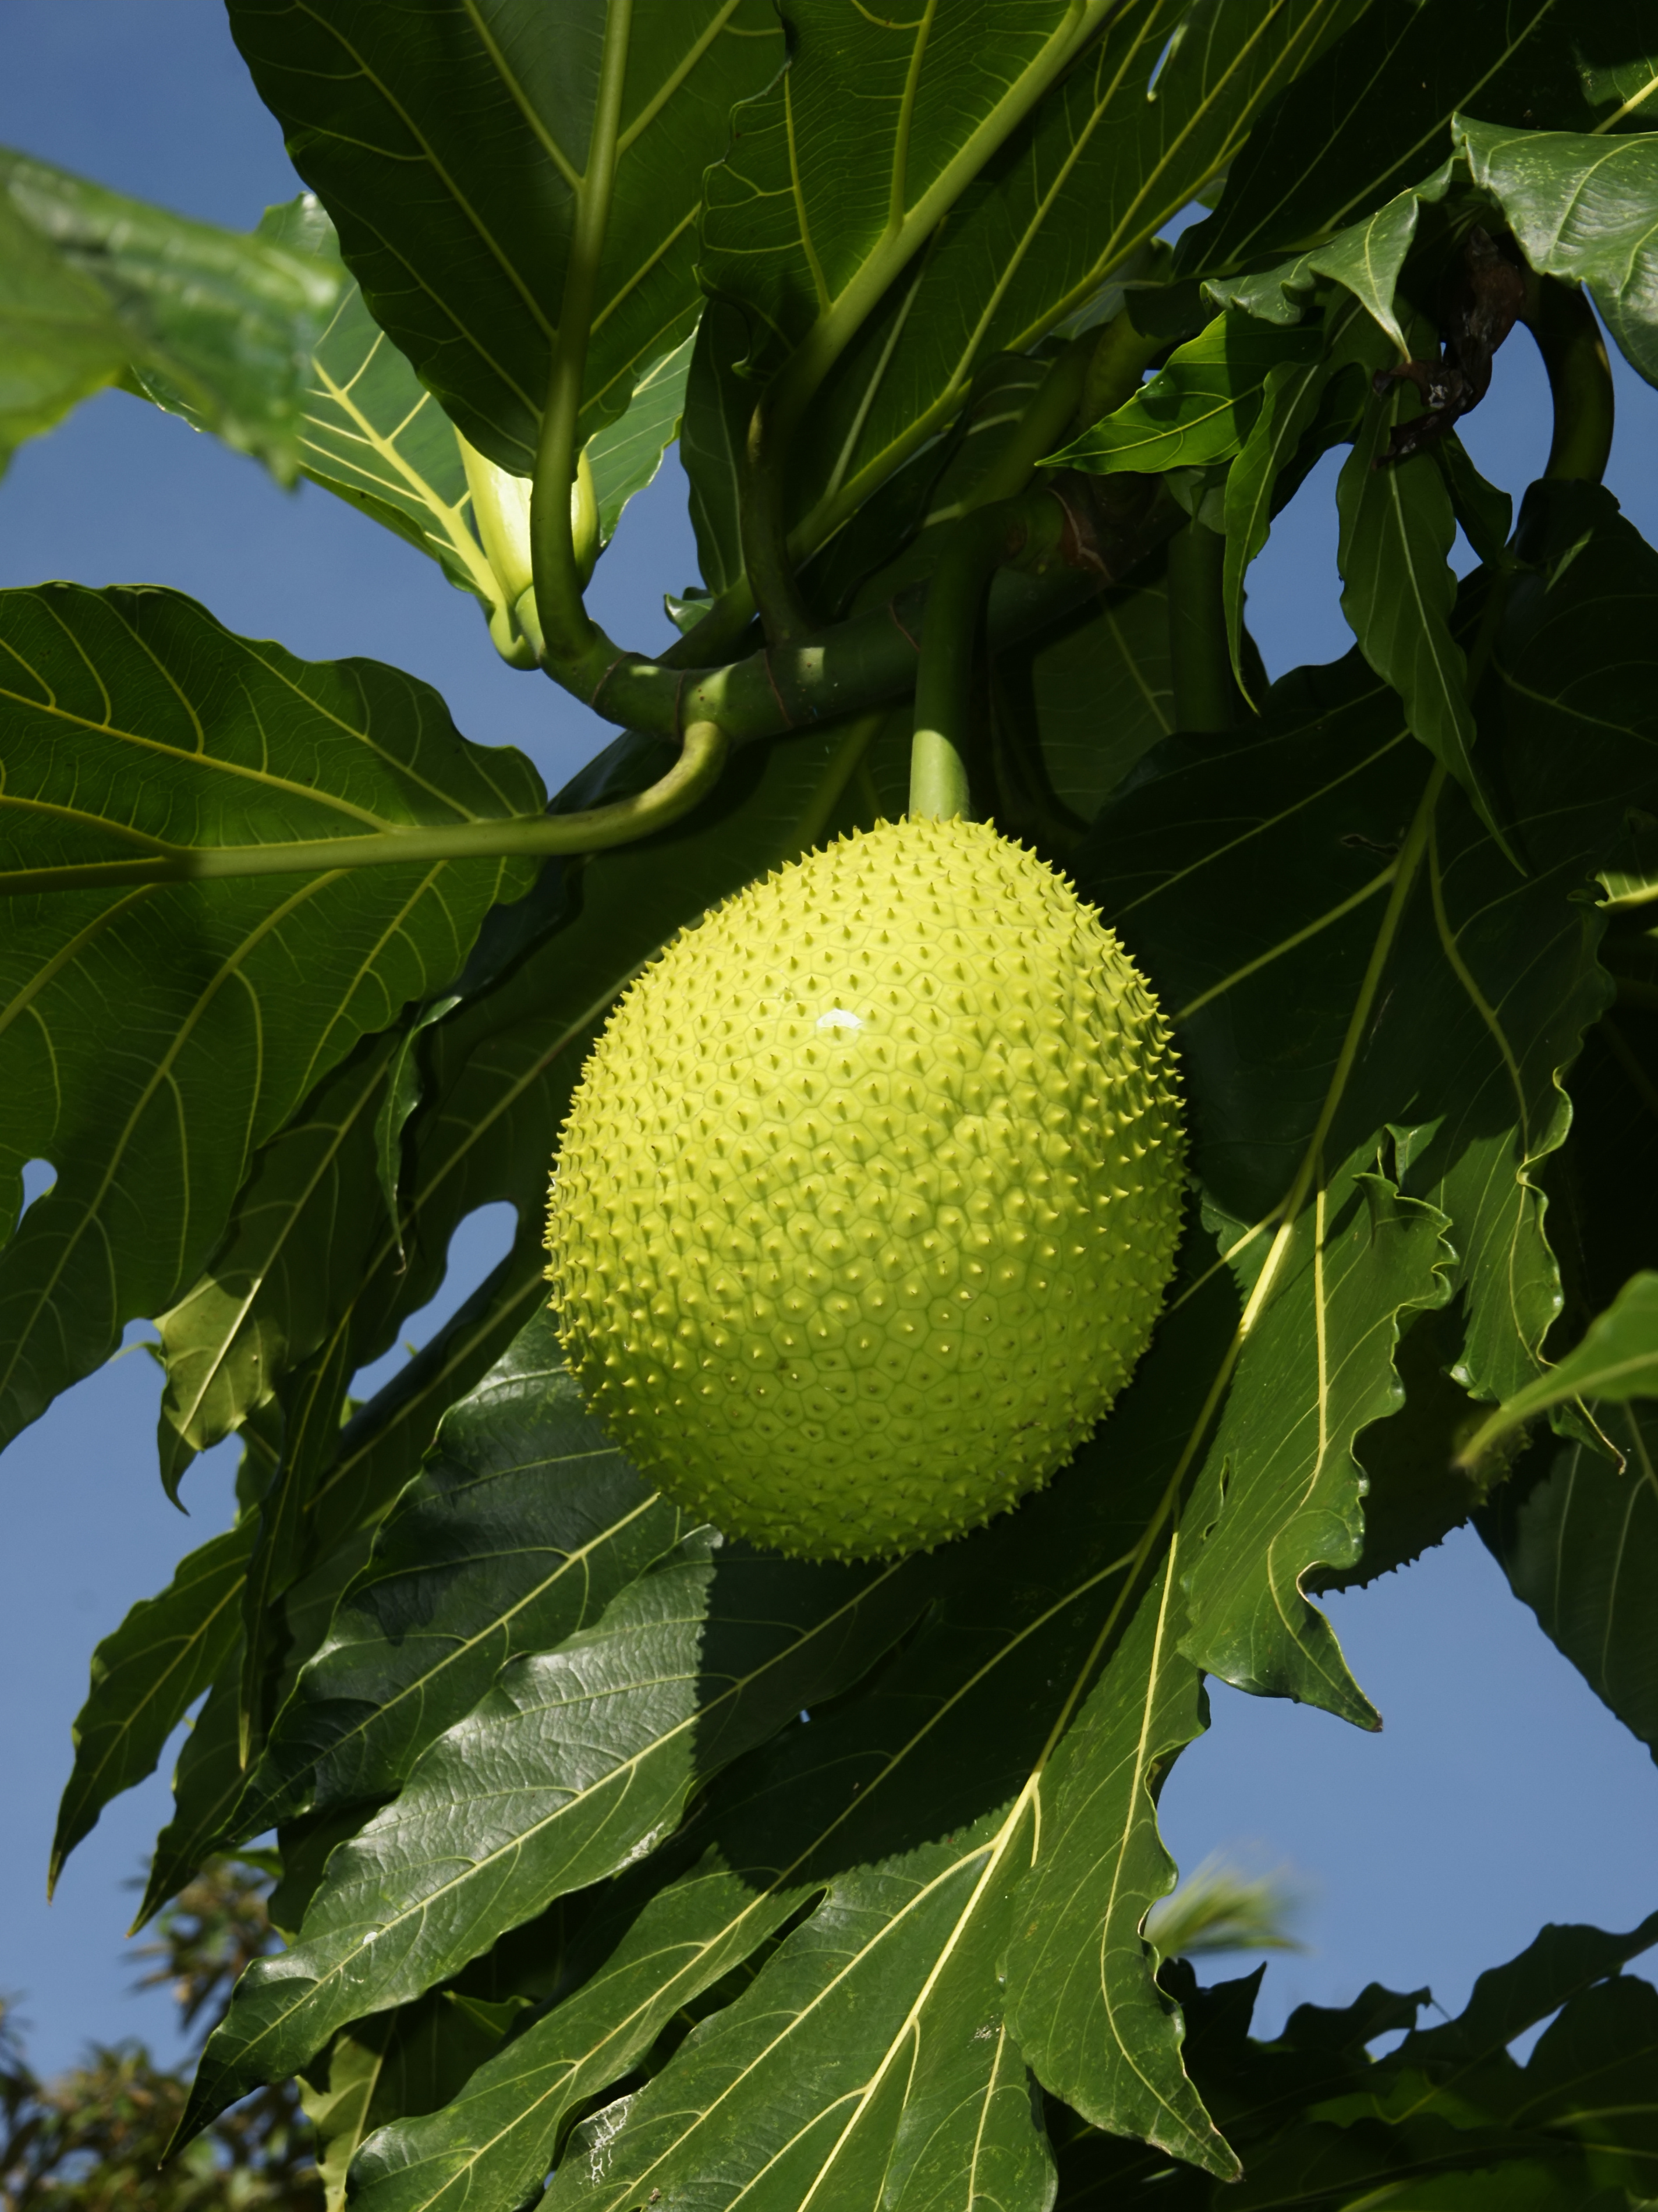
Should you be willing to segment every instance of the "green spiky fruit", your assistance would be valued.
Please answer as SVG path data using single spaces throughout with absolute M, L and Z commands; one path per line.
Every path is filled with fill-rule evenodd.
M 550 1208 L 550 1273 L 562 1341 L 589 1407 L 664 1492 L 732 1534 L 808 1558 L 885 1557 L 923 1548 L 976 1526 L 1043 1483 L 1097 1423 L 1145 1349 L 1172 1267 L 1181 1207 L 1182 1149 L 1169 1036 L 1145 982 L 1114 937 L 1052 870 L 983 823 L 913 818 L 850 836 L 754 884 L 683 934 L 623 998 L 586 1067 L 563 1132 Z

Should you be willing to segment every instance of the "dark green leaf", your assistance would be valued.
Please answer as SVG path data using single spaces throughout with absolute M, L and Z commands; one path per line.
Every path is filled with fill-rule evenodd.
M 183 1744 L 173 1779 L 174 1814 L 159 1835 L 144 1896 L 134 1924 L 141 1926 L 197 1871 L 230 1830 L 246 1780 L 240 1756 L 242 1655 L 240 1635 Z M 341 1546 L 323 1565 L 284 1593 L 278 1601 L 284 1662 L 275 1688 L 277 1697 L 325 1632 L 341 1591 L 366 1559 L 371 1534 L 365 1530 Z
M 1490 804 L 1473 754 L 1477 725 L 1469 696 L 1467 659 L 1450 625 L 1459 586 L 1448 558 L 1455 540 L 1456 520 L 1445 477 L 1425 456 L 1388 466 L 1379 463 L 1400 409 L 1415 401 L 1408 386 L 1398 385 L 1383 399 L 1371 398 L 1361 431 L 1338 481 L 1337 499 L 1341 521 L 1338 560 L 1344 583 L 1342 610 L 1366 659 L 1400 696 L 1411 731 L 1470 794 L 1491 828 Z
M 1658 1913 L 1625 1934 L 1615 1935 L 1583 1924 L 1548 1924 L 1516 1958 L 1479 1975 L 1463 2013 L 1433 2027 L 1413 2031 L 1394 2056 L 1400 2067 L 1431 2069 L 1441 2090 L 1460 2088 L 1474 2069 L 1500 2059 L 1515 2039 L 1658 1942 Z
M 1481 1528 L 1520 1597 L 1533 1608 L 1543 1629 L 1622 1722 L 1658 1755 L 1658 1634 L 1650 1599 L 1658 1570 L 1658 1437 L 1649 1409 L 1633 1407 L 1597 1413 L 1597 1420 L 1625 1458 L 1622 1468 L 1578 1441 L 1562 1444 L 1543 1478 L 1520 1498 L 1501 1496 Z
M 1297 251 L 1368 216 L 1444 159 L 1451 119 L 1460 108 L 1496 121 L 1540 129 L 1588 131 L 1613 124 L 1635 84 L 1622 82 L 1621 65 L 1653 53 L 1650 19 L 1641 0 L 1604 0 L 1590 14 L 1564 0 L 1376 0 L 1267 113 L 1234 164 L 1218 213 L 1185 234 L 1177 251 L 1181 272 L 1227 269 Z
M 285 1373 L 322 1343 L 340 1285 L 355 1279 L 388 1225 L 383 1189 L 374 1172 L 378 1117 L 386 1112 L 390 1073 L 398 1063 L 406 1031 L 368 1037 L 314 1089 L 300 1115 L 259 1151 L 210 1267 L 180 1301 L 155 1317 L 167 1374 L 162 1419 L 199 1452 L 239 1427 L 249 1412 L 271 1401 Z
M 8 1437 L 112 1349 L 126 1319 L 165 1310 L 191 1281 L 218 1237 L 254 1154 L 356 1041 L 459 971 L 489 904 L 528 885 L 525 863 L 483 860 L 15 895 L 4 945 L 7 1043 L 0 1218 L 15 1218 L 17 1175 L 31 1158 L 52 1160 L 57 1184 L 27 1214 L 0 1260 L 6 1352 L 0 1396 Z M 172 592 L 52 586 L 0 598 L 0 717 L 8 770 L 0 809 L 13 866 L 64 868 L 197 846 L 264 845 L 524 814 L 540 805 L 539 781 L 519 755 L 468 745 L 428 688 L 374 662 L 305 665 L 276 647 L 234 638 L 192 603 Z M 106 1008 L 121 1007 L 127 1047 L 115 1060 L 105 1052 Z
M 696 2030 L 637 2096 L 599 2112 L 562 2154 L 555 2197 L 623 2206 L 716 2173 L 727 2196 L 746 2189 L 768 2205 L 797 2205 L 815 2183 L 839 2197 L 879 2172 L 902 2175 L 915 2204 L 948 2192 L 980 2136 L 1017 2207 L 1040 2207 L 1050 2185 L 997 1959 L 1014 1929 L 1010 1891 L 1052 1830 L 1044 1747 L 1108 1656 L 1101 1698 L 1133 1708 L 1146 1694 L 1144 1651 L 1121 1647 L 1135 1596 L 1134 1559 L 1156 1545 L 1154 1511 L 1172 1453 L 1189 1428 L 1192 1365 L 1226 1340 L 1235 1302 L 1218 1277 L 1166 1322 L 1134 1391 L 1052 1491 L 942 1556 L 945 1593 L 899 1659 L 862 1691 L 785 1737 L 718 1784 L 684 1845 L 695 1862 L 681 1874 L 671 1861 L 598 1972 L 479 2074 L 451 2112 L 378 2138 L 357 2170 L 367 2212 L 414 2212 L 416 2206 L 509 2212 L 551 2164 L 563 2117 L 620 2078 L 672 2014 L 805 1908 L 814 1907 L 738 1999 Z M 1172 2097 L 1182 2089 L 1168 2024 L 1133 1933 L 1138 1904 L 1101 1898 L 1124 1956 L 1121 2034 Z M 1151 1821 L 1144 1772 L 1120 1790 L 1125 1821 L 1138 1831 Z
M 335 228 L 314 194 L 267 210 L 259 234 L 339 270 L 344 289 L 313 356 L 305 389 L 301 465 L 304 474 L 436 560 L 451 582 L 478 597 L 507 643 L 512 593 L 495 575 L 471 520 L 471 500 L 460 441 L 437 400 L 369 313 L 358 285 L 343 275 Z M 691 343 L 689 338 L 649 368 L 625 410 L 589 438 L 584 451 L 592 472 L 603 542 L 608 543 L 629 500 L 651 481 L 677 427 Z
M 720 594 L 738 583 L 744 574 L 738 508 L 744 441 L 757 392 L 735 370 L 745 350 L 744 323 L 736 307 L 716 298 L 706 308 L 695 343 L 685 388 L 681 454 L 689 484 L 689 511 L 696 541 L 701 582 L 708 592 Z
M 677 1509 L 658 1498 L 582 1413 L 559 1355 L 550 1315 L 535 1316 L 501 1364 L 447 1415 L 426 1466 L 379 1531 L 372 1560 L 343 1599 L 325 1642 L 300 1673 L 237 1820 L 251 1835 L 296 1814 L 390 1794 L 408 1775 L 422 1752 L 475 1708 L 509 1660 L 556 1646 L 596 1620 L 619 1590 L 676 1549 L 690 1525 Z
M 1332 307 L 1327 321 L 1323 349 L 1312 361 L 1284 361 L 1269 369 L 1262 386 L 1259 410 L 1225 480 L 1224 590 L 1230 649 L 1238 681 L 1243 683 L 1242 647 L 1246 581 L 1248 568 L 1267 543 L 1280 478 L 1292 467 L 1303 437 L 1312 428 L 1337 362 L 1363 312 L 1355 300 Z
M 1218 1219 L 1214 1224 L 1248 1298 L 1272 1258 L 1278 1269 L 1276 1291 L 1252 1322 L 1247 1381 L 1227 1401 L 1212 1458 L 1224 1481 L 1199 1494 L 1197 1529 L 1204 1540 L 1186 1578 L 1190 1618 L 1181 1646 L 1197 1662 L 1242 1688 L 1317 1704 L 1363 1727 L 1379 1724 L 1368 1701 L 1352 1681 L 1327 1620 L 1302 1595 L 1308 1563 L 1351 1566 L 1363 1550 L 1362 1478 L 1352 1441 L 1404 1403 L 1394 1359 L 1403 1317 L 1443 1302 L 1455 1261 L 1447 1218 L 1432 1205 L 1404 1195 L 1362 1151 L 1332 1172 L 1321 1162 L 1304 1210 L 1267 1245 L 1253 1222 Z
M 46 429 L 78 400 L 122 377 L 266 464 L 284 483 L 299 472 L 303 378 L 313 346 L 333 308 L 343 276 L 338 268 L 264 240 L 217 229 L 114 193 L 21 154 L 0 148 L 0 349 L 7 365 L 0 406 L 0 469 L 20 440 Z
M 583 452 L 592 473 L 598 507 L 601 546 L 609 544 L 628 501 L 653 481 L 665 452 L 679 434 L 695 338 L 694 331 L 649 368 L 640 380 L 624 411 L 590 435 Z
M 1164 1765 L 1208 1725 L 1207 1703 L 1197 1668 L 1181 1656 L 1180 1545 L 1177 1538 L 1159 1581 L 1146 1591 L 1113 1662 L 1057 1749 L 1046 1780 L 1040 1856 L 1014 1892 L 1005 1962 L 1010 2030 L 1040 2079 L 1095 2125 L 1144 2140 L 1227 2180 L 1240 2169 L 1180 2064 L 1181 2027 L 1175 2009 L 1149 1979 L 1141 1930 L 1149 1908 L 1173 1887 L 1175 1869 L 1157 1832 L 1153 1786 Z
M 319 2173 L 333 2207 L 344 2204 L 348 2169 L 365 2138 L 391 2118 L 428 2112 L 446 2103 L 462 2089 L 468 2075 L 493 2054 L 501 2040 L 502 2028 L 488 2018 L 488 2009 L 446 1991 L 434 1991 L 409 2004 L 391 2008 L 342 2030 L 301 2083 L 301 2104 L 316 2133 Z
M 531 475 L 579 206 L 597 185 L 612 185 L 588 343 L 581 427 L 584 440 L 625 409 L 636 381 L 689 337 L 701 305 L 692 269 L 703 170 L 726 152 L 732 106 L 767 83 L 783 58 L 776 18 L 764 0 L 641 0 L 632 11 L 618 154 L 612 179 L 589 173 L 589 142 L 609 9 L 604 0 L 508 0 L 483 16 L 458 0 L 398 14 L 362 0 L 321 14 L 279 0 L 233 0 L 231 26 L 262 95 L 282 121 L 294 162 L 326 204 L 370 312 L 474 446 L 516 475 Z
M 104 1805 L 152 1771 L 167 1737 L 219 1673 L 234 1650 L 240 1626 L 239 1600 L 253 1529 L 246 1521 L 185 1558 L 165 1591 L 133 1607 L 118 1630 L 98 1644 L 92 1660 L 92 1689 L 74 1728 L 75 1765 L 59 1808 L 48 1879 L 53 1885 L 69 1854 L 93 1827 Z

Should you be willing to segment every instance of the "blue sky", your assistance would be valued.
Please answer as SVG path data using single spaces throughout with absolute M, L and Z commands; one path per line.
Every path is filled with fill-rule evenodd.
M 1270 2027 L 1297 2001 L 1345 2002 L 1372 1978 L 1406 1990 L 1427 1983 L 1455 2010 L 1476 1972 L 1518 1950 L 1549 1917 L 1625 1928 L 1658 1903 L 1658 1771 L 1543 1638 L 1473 1535 L 1461 1533 L 1418 1567 L 1329 1605 L 1354 1670 L 1385 1716 L 1384 1734 L 1367 1737 L 1322 1715 L 1215 1688 L 1212 1733 L 1176 1765 L 1162 1800 L 1165 1834 L 1186 1867 L 1218 1849 L 1297 1872 L 1305 1892 L 1303 1954 L 1272 1963 L 1261 2017 Z M 0 1630 L 0 1761 L 10 1809 L 0 1830 L 0 1990 L 20 1997 L 38 2066 L 68 2064 L 87 2040 L 142 2033 L 165 2052 L 177 2047 L 167 1996 L 134 1997 L 120 1940 L 134 1901 L 125 1889 L 167 1812 L 171 1748 L 158 1778 L 118 1802 L 72 1861 L 49 1912 L 43 1887 L 53 1814 L 94 1643 L 167 1580 L 177 1557 L 228 1522 L 232 1467 L 223 1447 L 187 1478 L 188 1523 L 163 1498 L 154 1468 L 157 1371 L 135 1347 L 58 1406 L 0 1462 L 9 1569 Z M 555 786 L 602 740 L 602 726 L 538 678 L 509 672 L 493 655 L 478 611 L 422 557 L 314 488 L 283 495 L 252 465 L 121 394 L 105 395 L 19 457 L 0 489 L 0 582 L 160 580 L 195 594 L 230 626 L 314 658 L 360 653 L 394 661 L 438 685 L 469 737 L 522 746 Z M 221 0 L 9 0 L 0 139 L 124 190 L 237 228 L 297 189 L 276 126 L 252 94 L 228 36 Z M 1272 672 L 1345 651 L 1334 568 L 1335 521 L 1327 464 L 1281 521 L 1253 580 L 1250 618 Z M 670 636 L 659 596 L 692 580 L 695 558 L 673 465 L 631 511 L 595 582 L 595 608 L 612 634 L 647 649 Z M 1546 388 L 1523 333 L 1502 355 L 1494 396 L 1468 425 L 1468 443 L 1487 473 L 1517 494 L 1547 448 Z M 1611 483 L 1647 536 L 1658 540 L 1658 398 L 1625 372 Z M 495 1261 L 507 1235 L 500 1208 L 459 1231 L 443 1298 L 408 1332 L 417 1341 Z

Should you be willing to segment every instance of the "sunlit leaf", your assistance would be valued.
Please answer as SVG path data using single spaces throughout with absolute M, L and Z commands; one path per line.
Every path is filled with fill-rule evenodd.
M 557 1351 L 550 1318 L 536 1318 L 490 1376 L 449 1413 L 425 1467 L 378 1534 L 373 1559 L 341 1601 L 323 1644 L 301 1671 L 237 1818 L 251 1835 L 295 1814 L 386 1795 L 402 1783 L 422 1751 L 475 1707 L 511 1659 L 551 1648 L 595 1620 L 621 1589 L 673 1551 L 687 1532 L 684 1515 L 659 1498 L 583 1415 Z
M 1114 273 L 1128 273 L 1151 238 L 1233 155 L 1265 104 L 1355 12 L 1348 0 L 1298 0 L 1288 8 L 1137 0 L 1125 9 L 979 6 L 891 22 L 817 0 L 791 16 L 799 40 L 786 79 L 746 110 L 732 162 L 710 177 L 707 270 L 714 288 L 746 308 L 758 357 L 773 363 L 787 345 L 825 349 L 836 361 L 794 459 L 788 504 L 800 551 L 807 553 L 960 410 L 975 377 L 995 353 L 1019 354 L 1092 301 Z M 899 100 L 914 60 L 914 106 Z
M 131 862 L 137 885 L 15 892 L 4 944 L 3 1158 L 13 1219 L 22 1164 L 43 1157 L 58 1169 L 55 1187 L 29 1210 L 0 1259 L 6 1351 L 0 1381 L 4 1434 L 13 1434 L 112 1348 L 127 1319 L 165 1309 L 191 1281 L 216 1241 L 253 1155 L 359 1037 L 459 971 L 489 904 L 527 885 L 525 863 L 487 860 L 191 882 L 145 881 L 149 856 L 239 842 L 253 848 L 523 814 L 540 805 L 539 781 L 519 755 L 468 745 L 428 688 L 376 663 L 303 664 L 276 647 L 234 638 L 191 601 L 161 590 L 90 592 L 58 585 L 0 599 L 0 729 L 8 767 L 0 809 L 9 867 L 73 873 L 81 862 Z M 127 1048 L 113 1059 L 104 1050 L 107 1007 L 121 1006 Z
M 231 2010 L 205 2051 L 191 2101 L 194 2117 L 204 2119 L 258 2080 L 301 2064 L 346 2020 L 418 1994 L 555 1899 L 629 1863 L 671 1829 L 693 1784 L 776 1729 L 809 1698 L 832 1694 L 863 1671 L 925 1602 L 926 1581 L 894 1569 L 836 1569 L 711 1550 L 706 1537 L 690 1536 L 654 1571 L 624 1587 L 597 1623 L 544 1655 L 516 1659 L 472 1712 L 424 1753 L 396 1802 L 333 1855 L 294 1948 L 241 1982 Z M 494 1809 L 487 1841 L 474 1828 L 478 1783 L 486 1778 Z

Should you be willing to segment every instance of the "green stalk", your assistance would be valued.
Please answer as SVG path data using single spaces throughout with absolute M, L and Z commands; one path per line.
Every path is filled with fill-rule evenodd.
M 90 888 L 129 889 L 152 884 L 490 858 L 586 853 L 634 841 L 677 821 L 695 805 L 716 781 L 729 747 L 718 725 L 699 720 L 688 726 L 679 761 L 659 782 L 631 798 L 592 811 L 451 824 L 392 828 L 368 835 L 278 844 L 190 848 L 145 839 L 151 849 L 137 859 L 0 872 L 0 896 Z
M 590 653 L 598 634 L 585 609 L 580 566 L 572 526 L 570 493 L 576 470 L 579 417 L 589 334 L 614 182 L 622 102 L 631 27 L 632 0 L 608 0 L 598 86 L 586 167 L 580 190 L 548 390 L 537 447 L 531 512 L 531 538 L 536 605 L 544 638 L 544 665 L 579 663 Z
M 1002 565 L 1023 561 L 1039 566 L 1055 553 L 1065 512 L 1051 495 L 1042 491 L 1025 499 L 977 508 L 950 526 L 928 591 L 916 684 L 908 811 L 912 816 L 948 818 L 969 813 L 969 779 L 962 749 L 971 720 L 975 670 L 983 612 L 992 579 Z
M 1548 374 L 1554 413 L 1553 439 L 1544 473 L 1546 477 L 1601 481 L 1610 458 L 1614 422 L 1614 395 L 1609 362 L 1599 326 L 1587 296 L 1579 288 L 1527 271 L 1526 306 L 1522 316 L 1538 345 Z

